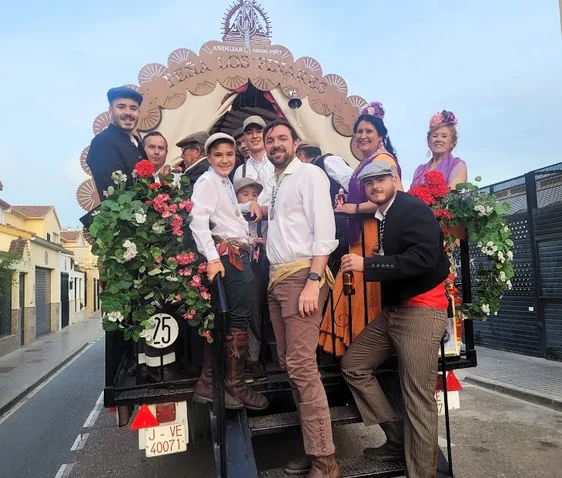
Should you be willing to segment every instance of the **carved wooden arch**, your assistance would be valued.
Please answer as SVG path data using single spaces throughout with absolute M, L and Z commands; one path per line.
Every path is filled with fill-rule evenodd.
M 259 44 L 248 47 L 244 44 L 215 41 L 209 41 L 201 47 L 198 54 L 187 48 L 179 48 L 170 53 L 166 64 L 150 63 L 141 68 L 138 75 L 138 85 L 126 85 L 140 92 L 144 98 L 139 113 L 138 131 L 147 132 L 157 128 L 162 118 L 163 110 L 173 110 L 182 107 L 188 97 L 187 92 L 198 96 L 207 95 L 214 90 L 217 82 L 227 89 L 233 91 L 249 81 L 261 91 L 268 91 L 280 87 L 287 97 L 294 89 L 302 99 L 307 97 L 312 110 L 322 116 L 332 116 L 332 125 L 338 134 L 348 137 L 352 136 L 354 123 L 358 117 L 360 108 L 367 103 L 364 98 L 354 95 L 348 96 L 348 85 L 342 77 L 333 73 L 324 74 L 320 63 L 312 57 L 302 57 L 295 60 L 290 50 L 281 45 Z M 92 177 L 80 184 L 77 193 L 77 201 L 84 210 L 89 211 L 100 203 Z M 104 111 L 94 119 L 93 132 L 97 134 L 105 129 L 111 121 L 109 111 Z M 81 156 L 81 166 L 87 174 L 91 174 L 85 163 L 86 149 Z

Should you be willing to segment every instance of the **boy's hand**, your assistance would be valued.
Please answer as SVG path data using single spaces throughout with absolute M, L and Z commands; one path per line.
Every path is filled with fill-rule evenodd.
M 220 274 L 223 278 L 225 274 L 225 270 L 223 265 L 221 261 L 219 260 L 216 262 L 208 262 L 207 265 L 207 274 L 210 281 L 212 282 L 216 275 Z
M 250 212 L 251 216 L 256 218 L 252 222 L 257 222 L 261 221 L 262 217 L 262 210 L 261 206 L 258 205 L 257 201 L 253 200 L 255 201 L 251 201 L 250 206 Z

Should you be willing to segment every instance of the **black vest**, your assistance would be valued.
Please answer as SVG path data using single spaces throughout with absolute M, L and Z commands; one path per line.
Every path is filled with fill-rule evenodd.
M 333 203 L 335 200 L 335 198 L 341 188 L 345 190 L 336 180 L 334 180 L 331 176 L 327 174 L 325 167 L 325 159 L 330 156 L 334 155 L 331 153 L 326 153 L 314 160 L 312 163 L 313 164 L 323 170 L 327 177 L 329 181 L 330 185 L 330 195 Z

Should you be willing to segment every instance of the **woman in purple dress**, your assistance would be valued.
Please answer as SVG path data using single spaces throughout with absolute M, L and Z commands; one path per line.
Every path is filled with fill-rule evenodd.
M 458 139 L 458 133 L 456 128 L 458 121 L 453 112 L 444 110 L 437 113 L 431 118 L 427 135 L 427 143 L 432 155 L 431 159 L 428 163 L 421 165 L 415 170 L 411 187 L 415 187 L 424 183 L 424 177 L 427 172 L 432 171 L 440 171 L 444 176 L 450 189 L 455 188 L 456 184 L 467 182 L 467 170 L 466 163 L 452 154 L 453 149 L 456 147 Z

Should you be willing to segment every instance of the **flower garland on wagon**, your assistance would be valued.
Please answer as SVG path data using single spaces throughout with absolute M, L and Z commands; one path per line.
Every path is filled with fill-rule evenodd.
M 104 284 L 100 297 L 103 309 L 102 325 L 105 331 L 123 330 L 125 339 L 137 341 L 141 338 L 151 343 L 156 321 L 150 317 L 157 313 L 172 309 L 175 316 L 183 318 L 210 342 L 214 319 L 214 315 L 211 311 L 211 298 L 206 280 L 206 263 L 201 261 L 188 227 L 192 205 L 189 194 L 184 191 L 190 179 L 183 175 L 180 168 L 171 170 L 161 183 L 154 182 L 154 166 L 148 159 L 137 163 L 132 174 L 131 186 L 127 185 L 127 176 L 120 171 L 113 172 L 112 178 L 117 187 L 110 187 L 89 229 L 90 234 L 96 240 L 91 251 L 99 257 L 100 277 Z
M 451 263 L 451 273 L 446 282 L 447 292 L 454 297 L 458 292 L 454 285 L 456 274 L 453 258 L 453 252 L 459 238 L 457 236 L 459 227 L 466 229 L 469 241 L 476 244 L 489 260 L 489 265 L 480 264 L 476 272 L 476 293 L 472 304 L 461 304 L 457 314 L 462 319 L 479 317 L 485 320 L 491 315 L 497 315 L 500 308 L 500 301 L 505 291 L 512 288 L 511 280 L 514 276 L 514 269 L 511 263 L 513 256 L 511 249 L 514 244 L 510 237 L 511 233 L 506 221 L 502 216 L 509 211 L 510 204 L 499 202 L 495 196 L 481 191 L 477 185 L 468 182 L 460 184 L 450 191 L 442 172 L 430 171 L 424 175 L 425 184 L 412 188 L 409 193 L 419 198 L 432 209 L 444 232 L 445 240 L 444 246 Z M 478 182 L 482 179 L 478 177 L 474 180 Z

